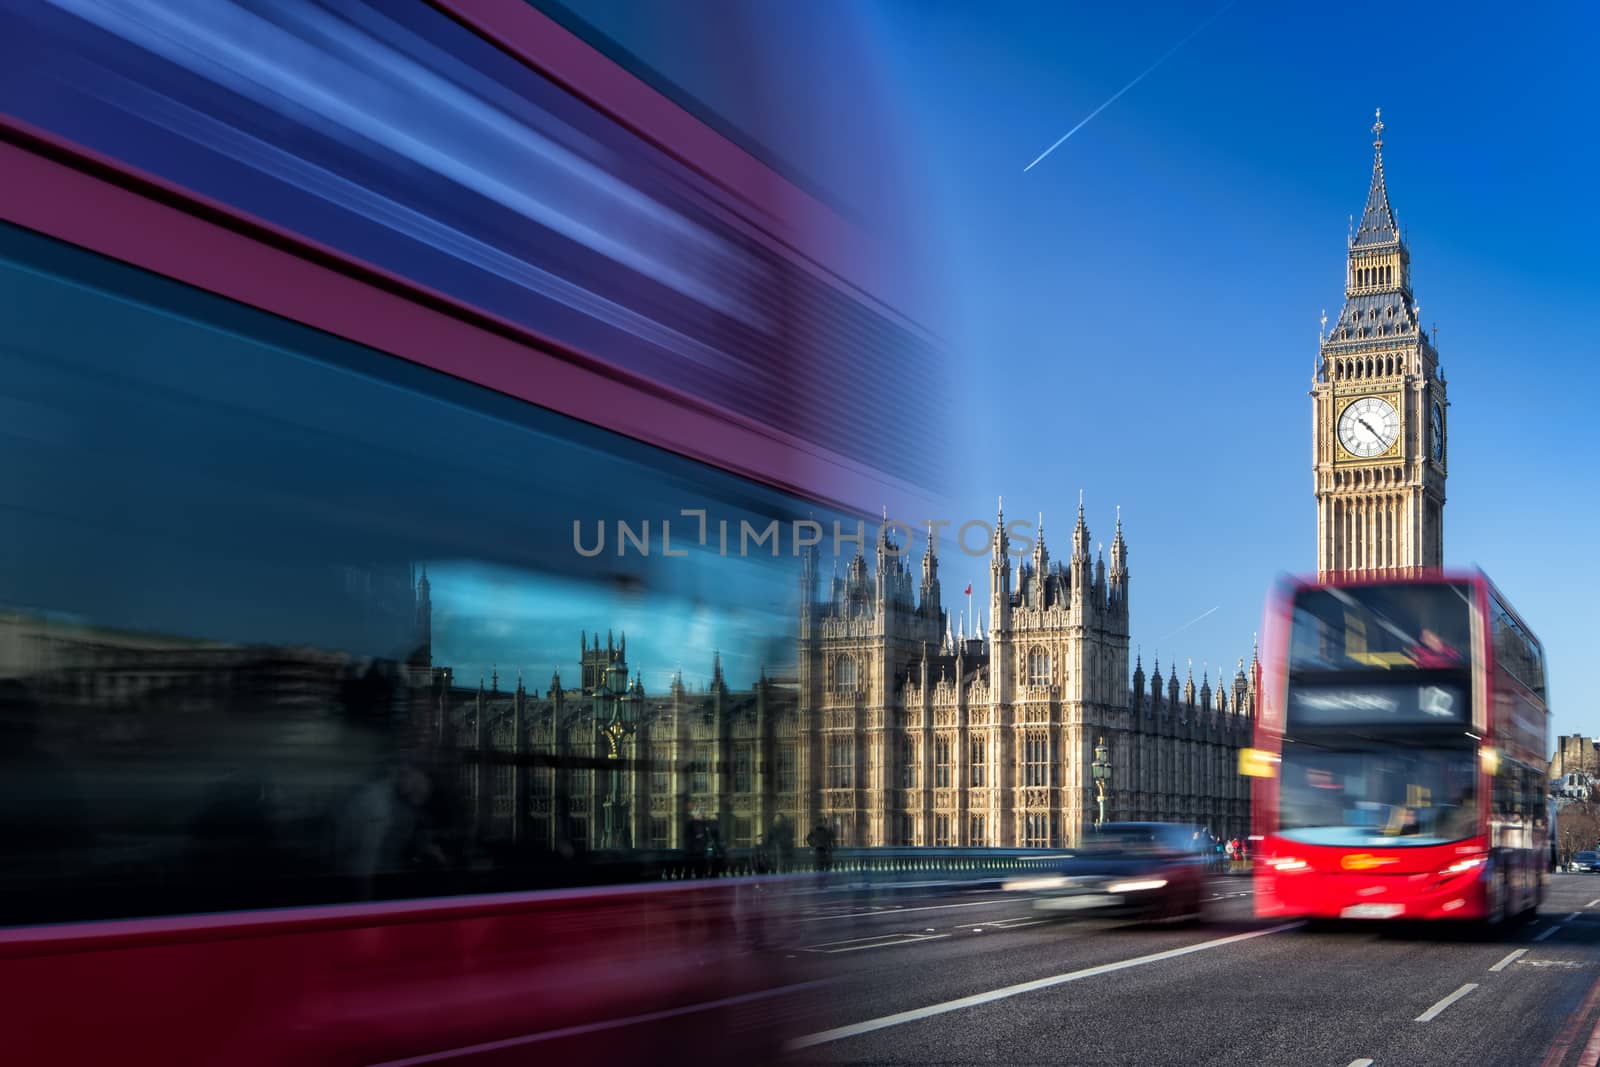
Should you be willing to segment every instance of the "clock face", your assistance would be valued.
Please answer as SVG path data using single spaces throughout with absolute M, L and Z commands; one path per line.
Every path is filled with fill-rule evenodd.
M 1399 436 L 1399 418 L 1396 409 L 1385 399 L 1378 397 L 1363 397 L 1345 407 L 1338 421 L 1338 438 L 1346 451 L 1359 458 L 1370 458 L 1386 453 L 1393 445 Z
M 1432 404 L 1431 415 L 1431 451 L 1433 459 L 1437 462 L 1442 462 L 1444 450 L 1444 432 L 1442 407 L 1437 401 Z

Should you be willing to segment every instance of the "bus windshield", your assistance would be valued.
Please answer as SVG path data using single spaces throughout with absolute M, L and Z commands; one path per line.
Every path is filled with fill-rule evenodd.
M 1405 748 L 1391 747 L 1384 750 L 1335 750 L 1297 743 L 1284 747 L 1280 804 L 1280 834 L 1291 840 L 1326 846 L 1416 846 L 1441 844 L 1473 836 L 1476 826 L 1476 756 L 1470 747 Z
M 1290 671 L 1305 672 L 1466 668 L 1470 663 L 1470 587 L 1464 584 L 1411 582 L 1335 588 L 1324 587 L 1299 591 L 1294 600 L 1290 656 Z

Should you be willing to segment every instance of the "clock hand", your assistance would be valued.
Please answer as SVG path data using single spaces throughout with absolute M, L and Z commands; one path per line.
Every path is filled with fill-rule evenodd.
M 1381 435 L 1364 419 L 1358 416 L 1357 421 L 1376 439 L 1381 440 Z

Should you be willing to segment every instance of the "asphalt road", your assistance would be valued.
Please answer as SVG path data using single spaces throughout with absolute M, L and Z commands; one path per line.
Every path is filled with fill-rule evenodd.
M 1537 921 L 1492 935 L 1380 925 L 1325 929 L 1253 919 L 1246 878 L 1215 878 L 1205 922 L 1163 927 L 1106 921 L 1045 922 L 1001 892 L 936 893 L 816 904 L 786 921 L 781 952 L 808 977 L 825 983 L 794 1020 L 793 1063 L 978 1064 L 1317 1064 L 1341 1067 L 1478 1064 L 1594 1067 L 1600 1060 L 1600 875 L 1553 875 L 1550 896 Z

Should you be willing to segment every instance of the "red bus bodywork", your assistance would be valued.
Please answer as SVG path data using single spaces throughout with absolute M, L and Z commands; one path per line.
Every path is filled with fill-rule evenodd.
M 1269 600 L 1265 624 L 1265 650 L 1258 680 L 1261 704 L 1256 733 L 1257 761 L 1271 770 L 1253 780 L 1254 907 L 1258 917 L 1493 920 L 1533 911 L 1544 899 L 1548 870 L 1547 806 L 1542 790 L 1525 826 L 1500 819 L 1495 809 L 1497 769 L 1503 760 L 1537 770 L 1542 785 L 1548 714 L 1543 702 L 1532 703 L 1510 677 L 1497 668 L 1490 619 L 1494 606 L 1516 618 L 1485 575 L 1477 571 L 1444 571 L 1413 578 L 1338 579 L 1320 583 L 1307 578 L 1283 581 Z M 1279 800 L 1289 677 L 1291 626 L 1294 596 L 1304 590 L 1398 584 L 1406 581 L 1468 585 L 1471 591 L 1471 733 L 1479 740 L 1476 767 L 1476 834 L 1442 844 L 1398 847 L 1316 845 L 1279 836 Z
M 808 987 L 759 942 L 785 912 L 783 880 L 721 879 L 696 882 L 0 928 L 0 999 L 7 1007 L 6 1059 L 15 1063 L 392 1064 L 570 1062 L 771 1062 Z M 805 499 L 865 509 L 915 494 L 854 457 L 828 451 L 684 391 L 608 364 L 603 353 L 576 351 L 427 286 L 206 197 L 0 111 L 1 220 L 628 436 Z M 764 221 L 779 249 L 858 263 L 850 237 L 795 189 L 620 73 L 532 8 L 499 0 L 440 4 L 456 19 L 544 72 L 711 177 L 737 209 Z M 833 271 L 809 264 L 807 269 L 843 289 Z
M 755 951 L 780 883 L 727 878 L 710 882 L 460 898 L 0 930 L 0 991 L 8 1010 L 7 1058 L 14 1063 L 238 1064 L 471 1063 L 684 1061 L 758 1063 L 780 1055 L 784 1026 L 808 988 L 789 980 L 768 955 Z

